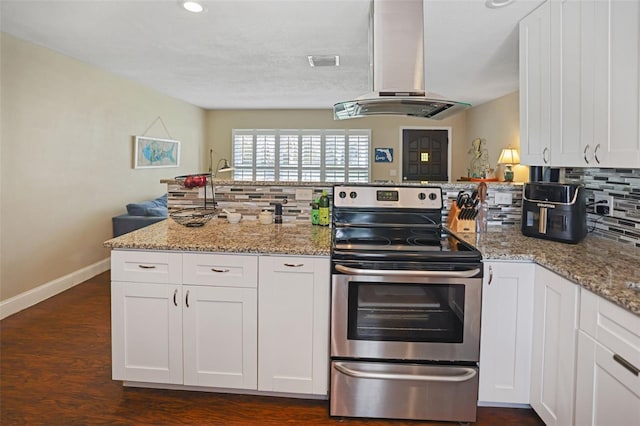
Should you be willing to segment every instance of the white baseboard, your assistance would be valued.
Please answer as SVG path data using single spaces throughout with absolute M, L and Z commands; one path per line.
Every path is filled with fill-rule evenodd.
M 58 294 L 99 274 L 109 270 L 110 266 L 110 259 L 107 258 L 81 269 L 20 294 L 6 300 L 0 302 L 0 319 L 3 319 Z

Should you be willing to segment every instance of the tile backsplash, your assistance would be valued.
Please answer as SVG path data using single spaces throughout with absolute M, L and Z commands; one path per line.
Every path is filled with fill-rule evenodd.
M 280 182 L 246 182 L 218 181 L 215 186 L 215 198 L 218 208 L 242 213 L 247 219 L 255 218 L 262 209 L 273 210 L 276 203 L 283 204 L 283 221 L 310 221 L 311 207 L 307 192 L 311 191 L 313 199 L 319 198 L 323 189 L 326 190 L 331 201 L 333 189 L 331 184 L 303 184 Z M 522 184 L 489 183 L 487 196 L 489 207 L 489 226 L 519 225 L 522 196 Z M 188 189 L 178 184 L 173 180 L 163 180 L 168 186 L 168 204 L 170 210 L 193 207 L 203 207 L 205 192 L 204 188 Z M 450 207 L 460 190 L 470 192 L 477 187 L 476 183 L 455 183 L 433 184 L 442 187 L 444 200 L 443 219 L 444 224 Z M 496 194 L 505 194 L 509 203 L 496 203 Z M 211 186 L 207 186 L 206 193 L 207 202 L 212 203 Z
M 634 245 L 640 248 L 640 169 L 587 169 L 578 168 L 574 169 L 566 169 L 564 178 L 568 181 L 581 183 L 585 184 L 588 205 L 594 201 L 594 194 L 599 193 L 614 196 L 613 216 L 602 216 L 595 214 L 592 206 L 588 208 L 587 226 L 590 231 L 599 236 L 620 242 Z
M 581 183 L 585 185 L 588 205 L 594 201 L 594 193 L 604 193 L 614 197 L 613 216 L 600 216 L 595 214 L 592 207 L 588 208 L 587 222 L 589 231 L 601 237 L 640 247 L 640 169 L 589 169 L 575 168 L 565 170 L 565 178 L 567 182 Z M 332 199 L 332 184 L 303 184 L 283 182 L 248 182 L 218 181 L 215 186 L 215 198 L 219 208 L 240 212 L 248 219 L 256 218 L 260 211 L 264 209 L 273 210 L 276 203 L 283 204 L 283 220 L 288 221 L 309 221 L 311 210 L 309 195 L 314 199 L 319 197 L 324 188 Z M 522 183 L 488 183 L 489 226 L 520 226 L 522 199 Z M 186 189 L 172 180 L 162 180 L 168 185 L 169 203 L 170 210 L 198 206 L 202 207 L 205 195 L 203 188 L 193 189 Z M 465 182 L 434 184 L 442 187 L 444 199 L 443 224 L 450 207 L 460 190 L 470 192 L 477 187 L 477 183 Z M 207 200 L 211 202 L 211 186 L 207 186 Z

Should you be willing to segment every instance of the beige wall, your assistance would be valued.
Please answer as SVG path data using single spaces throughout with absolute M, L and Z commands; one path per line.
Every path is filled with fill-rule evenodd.
M 417 118 L 384 116 L 340 121 L 335 121 L 331 110 L 216 110 L 207 112 L 207 146 L 214 150 L 214 164 L 221 158 L 231 159 L 231 141 L 233 129 L 270 129 L 274 128 L 289 129 L 325 129 L 340 128 L 359 129 L 363 128 L 372 130 L 372 147 L 385 148 L 390 147 L 394 148 L 394 161 L 390 163 L 372 163 L 372 180 L 392 180 L 399 182 L 401 170 L 398 154 L 401 150 L 401 127 L 422 128 L 452 128 L 452 174 L 453 180 L 460 176 L 462 172 L 466 173 L 466 159 L 461 153 L 466 151 L 466 112 L 441 121 Z M 397 176 L 390 176 L 390 170 L 396 170 Z M 201 165 L 208 168 L 208 159 Z
M 496 169 L 496 177 L 503 181 L 504 166 L 497 167 L 497 161 L 502 149 L 510 146 L 519 149 L 520 144 L 519 133 L 519 92 L 515 92 L 492 101 L 467 110 L 467 131 L 468 139 L 467 150 L 471 148 L 471 141 L 476 138 L 480 138 L 484 140 L 489 153 L 490 166 Z M 514 181 L 528 181 L 528 166 L 517 166 L 513 168 L 515 173 Z M 468 155 L 467 168 L 472 156 Z
M 125 212 L 125 204 L 158 196 L 167 191 L 160 179 L 199 170 L 204 144 L 204 110 L 147 89 L 139 85 L 51 51 L 1 34 L 1 110 L 0 299 L 4 300 L 107 258 L 110 254 L 101 244 L 112 236 L 111 217 Z M 162 117 L 172 137 L 182 141 L 180 168 L 132 169 L 132 136 L 142 134 L 158 116 Z M 147 136 L 168 138 L 162 124 L 158 122 L 148 131 Z

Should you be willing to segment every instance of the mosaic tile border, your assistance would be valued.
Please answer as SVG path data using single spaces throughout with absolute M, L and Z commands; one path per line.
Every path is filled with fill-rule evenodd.
M 613 216 L 601 216 L 594 213 L 593 207 L 588 207 L 588 229 L 593 231 L 594 235 L 622 243 L 635 245 L 640 248 L 640 169 L 587 169 L 577 168 L 565 170 L 565 180 L 585 184 L 588 205 L 594 201 L 594 194 L 599 193 L 613 196 L 614 200 L 613 209 Z

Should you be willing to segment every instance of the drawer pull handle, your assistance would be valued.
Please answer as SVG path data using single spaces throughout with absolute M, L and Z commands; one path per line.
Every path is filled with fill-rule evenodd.
M 489 277 L 488 284 L 489 286 L 492 282 L 493 278 L 493 270 L 491 265 L 489 268 Z
M 189 290 L 187 290 L 186 295 L 185 301 L 186 305 L 187 308 L 191 307 L 189 305 Z
M 289 267 L 296 268 L 304 266 L 304 264 L 295 264 L 285 263 L 284 266 Z
M 178 306 L 177 301 L 177 294 L 178 292 L 176 288 L 174 291 L 173 298 L 173 302 L 176 307 Z
M 157 267 L 154 265 L 147 265 L 139 264 L 138 267 L 142 269 L 154 269 Z
M 614 354 L 612 358 L 626 369 L 636 376 L 640 375 L 640 369 L 639 369 L 625 359 L 619 355 L 618 354 Z
M 600 164 L 600 161 L 597 154 L 599 147 L 600 149 L 600 144 L 597 144 L 594 151 L 594 157 L 597 164 Z
M 548 159 L 547 159 L 546 155 L 548 151 L 548 148 L 544 148 L 542 155 L 543 159 L 543 161 L 546 165 L 548 163 Z
M 218 273 L 226 273 L 231 271 L 228 269 L 221 269 L 211 268 L 211 271 Z

